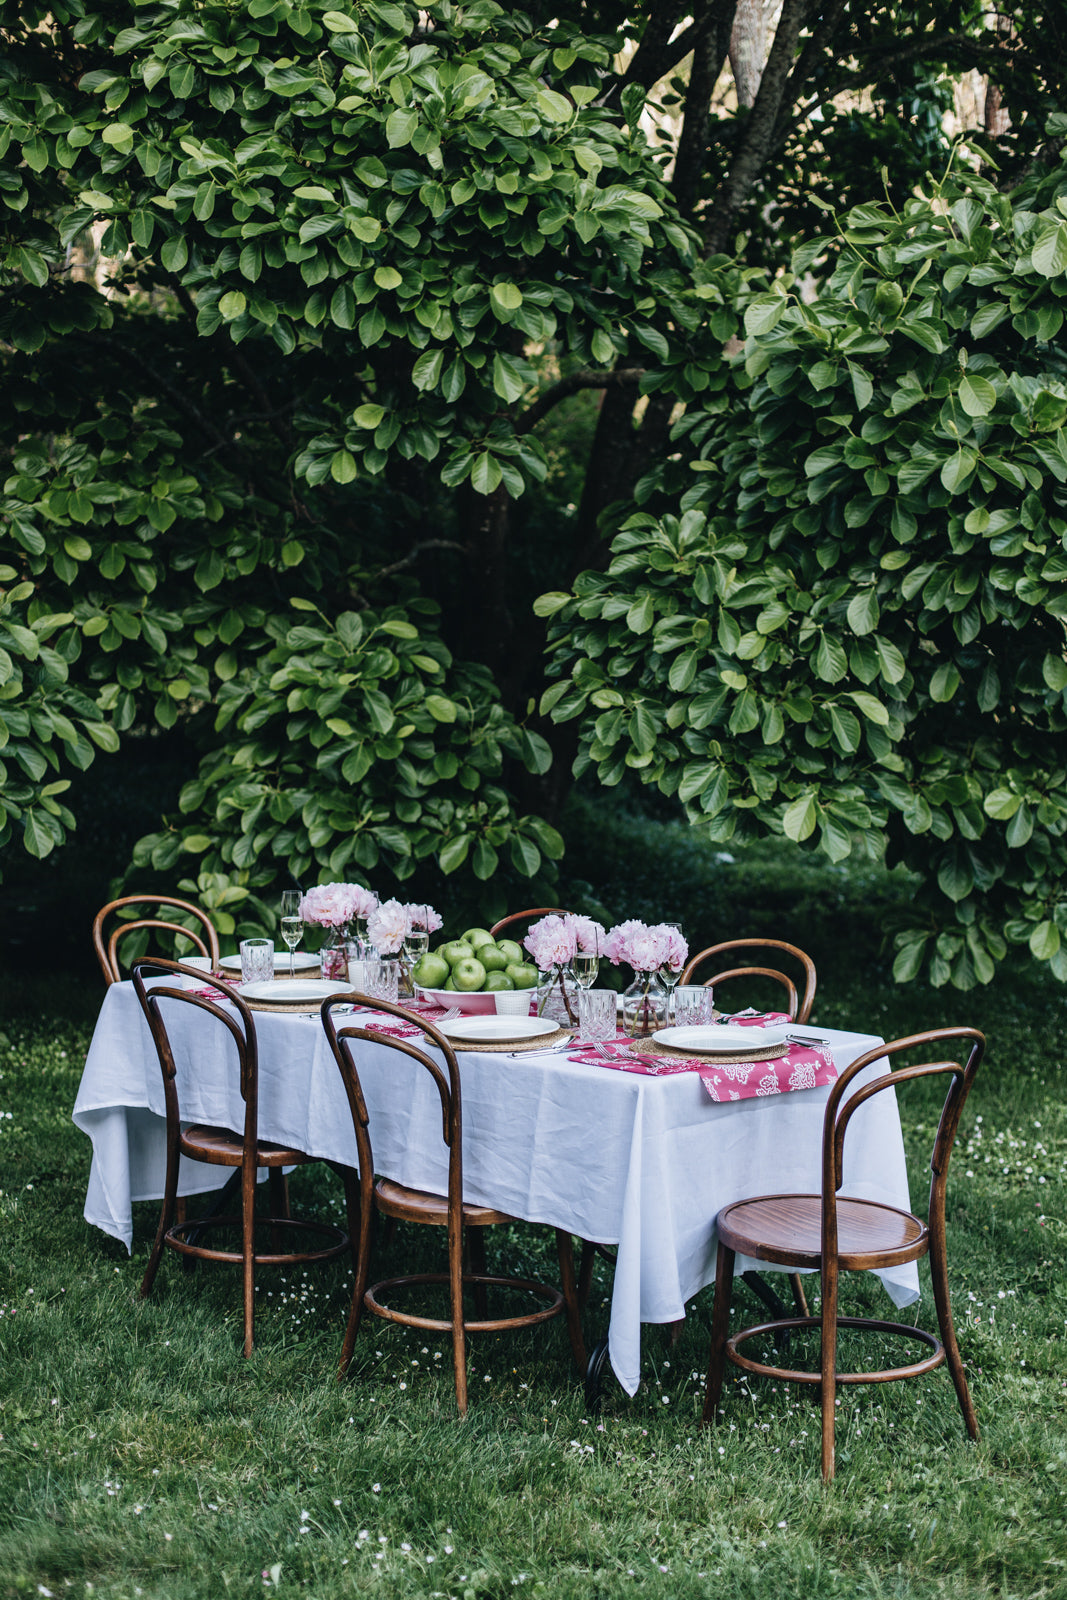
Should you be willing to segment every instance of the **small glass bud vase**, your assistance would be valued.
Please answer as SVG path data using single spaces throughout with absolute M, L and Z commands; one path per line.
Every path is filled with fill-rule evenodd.
M 624 1030 L 629 1037 L 637 1038 L 648 1036 L 667 1025 L 669 993 L 657 971 L 653 971 L 636 972 L 633 982 L 624 990 L 622 997 Z
M 347 982 L 349 954 L 347 928 L 330 926 L 326 928 L 326 933 L 319 954 L 322 978 L 331 980 L 340 979 Z
M 562 964 L 540 973 L 537 991 L 537 1015 L 556 1022 L 563 1028 L 576 1028 L 578 1024 L 578 987 L 570 964 Z

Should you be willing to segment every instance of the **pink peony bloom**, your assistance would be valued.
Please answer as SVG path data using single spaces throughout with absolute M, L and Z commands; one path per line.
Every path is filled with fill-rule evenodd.
M 638 971 L 653 971 L 666 964 L 672 971 L 681 970 L 689 953 L 687 943 L 679 931 L 665 924 L 648 925 L 635 918 L 614 927 L 609 931 L 603 949 L 609 960 L 616 964 L 625 962 Z
M 443 925 L 443 920 L 436 910 L 431 907 L 410 903 L 405 906 L 409 919 L 410 930 L 424 930 L 429 933 L 437 932 Z
M 567 918 L 575 929 L 577 940 L 577 950 L 585 953 L 604 954 L 607 935 L 603 926 L 589 917 L 573 914 Z
M 354 917 L 367 918 L 380 902 L 376 893 L 359 885 L 348 885 L 353 895 L 354 909 L 352 913 Z
M 573 917 L 553 915 L 542 918 L 530 927 L 523 942 L 541 972 L 570 962 L 578 949 L 578 938 Z
M 340 927 L 349 922 L 354 916 L 366 914 L 359 909 L 371 892 L 356 884 L 333 883 L 314 887 L 302 897 L 302 914 L 305 921 L 316 925 Z
M 382 956 L 400 952 L 409 930 L 408 908 L 395 898 L 376 906 L 368 918 L 367 930 L 370 942 Z
M 688 959 L 688 944 L 679 929 L 666 925 L 661 925 L 666 942 L 666 953 L 663 964 L 672 972 L 680 972 Z

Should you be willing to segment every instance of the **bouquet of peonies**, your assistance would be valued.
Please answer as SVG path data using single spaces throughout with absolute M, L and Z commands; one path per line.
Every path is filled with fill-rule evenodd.
M 399 954 L 410 929 L 410 915 L 409 908 L 394 898 L 383 903 L 377 904 L 368 917 L 367 926 L 368 939 L 381 956 Z
M 358 884 L 333 883 L 314 887 L 304 893 L 300 912 L 305 922 L 320 926 L 326 926 L 341 929 L 356 917 L 365 917 L 378 904 L 377 897 L 372 891 Z
M 615 926 L 607 933 L 604 951 L 613 964 L 627 963 L 637 972 L 652 972 L 665 967 L 671 971 L 680 971 L 688 957 L 688 945 L 679 930 L 666 924 L 649 925 L 634 919 Z
M 408 914 L 410 931 L 424 931 L 429 934 L 440 930 L 443 924 L 443 919 L 434 908 L 424 905 L 409 903 L 404 908 Z

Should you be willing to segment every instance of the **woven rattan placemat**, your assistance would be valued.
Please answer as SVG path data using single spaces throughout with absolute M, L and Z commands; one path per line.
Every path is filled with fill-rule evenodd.
M 573 1037 L 571 1030 L 559 1026 L 552 1034 L 543 1034 L 524 1040 L 480 1042 L 451 1038 L 450 1042 L 455 1050 L 463 1052 L 469 1051 L 491 1053 L 513 1053 L 517 1051 L 531 1051 L 554 1047 Z
M 650 1038 L 631 1041 L 629 1048 L 632 1053 L 658 1055 L 679 1059 L 699 1060 L 710 1067 L 719 1064 L 755 1062 L 779 1058 L 787 1053 L 790 1047 L 787 1041 L 756 1046 L 749 1050 L 726 1053 L 709 1054 L 705 1052 L 696 1052 L 662 1044 Z

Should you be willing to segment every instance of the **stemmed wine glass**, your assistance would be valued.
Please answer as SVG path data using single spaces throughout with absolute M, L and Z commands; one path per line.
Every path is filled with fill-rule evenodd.
M 681 975 L 682 968 L 674 969 L 665 962 L 659 969 L 659 976 L 668 993 L 667 1010 L 667 1021 L 669 1025 L 673 1020 L 674 1014 L 674 992 Z M 662 925 L 676 929 L 681 934 L 682 926 L 680 921 L 668 920 Z
M 572 960 L 571 964 L 576 983 L 583 989 L 589 989 L 595 981 L 599 971 L 599 954 L 594 951 L 577 951 Z
M 303 935 L 304 925 L 301 906 L 302 896 L 300 890 L 284 890 L 281 896 L 281 918 L 280 927 L 282 938 L 290 953 L 290 978 L 294 977 L 294 953 Z

